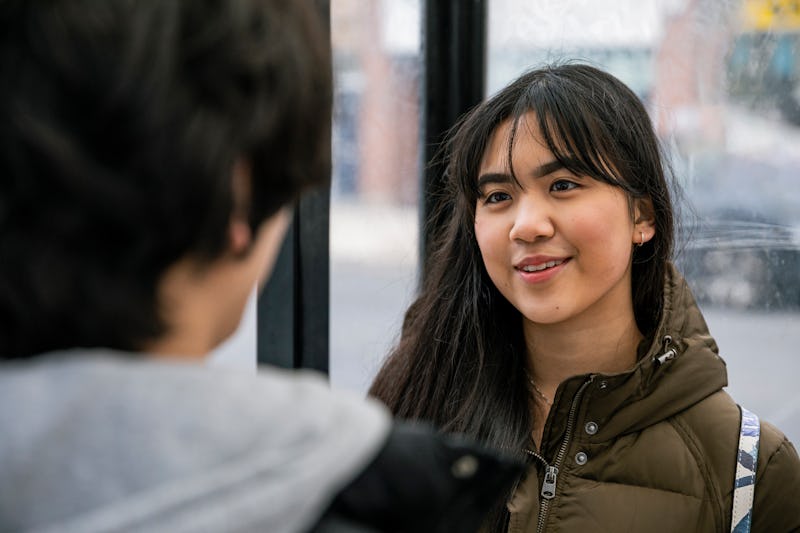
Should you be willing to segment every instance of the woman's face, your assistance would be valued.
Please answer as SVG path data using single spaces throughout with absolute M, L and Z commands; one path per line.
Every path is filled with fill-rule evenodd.
M 475 233 L 487 272 L 499 291 L 530 323 L 542 325 L 602 320 L 632 311 L 631 280 L 632 245 L 640 242 L 642 230 L 645 241 L 652 237 L 653 229 L 649 223 L 634 224 L 637 213 L 632 217 L 627 196 L 621 189 L 585 176 L 577 176 L 560 166 L 542 139 L 535 115 L 529 114 L 520 119 L 512 153 L 513 167 L 520 184 L 516 184 L 510 173 L 507 151 L 511 120 L 504 122 L 496 129 L 484 154 L 478 176 L 480 193 L 476 206 Z

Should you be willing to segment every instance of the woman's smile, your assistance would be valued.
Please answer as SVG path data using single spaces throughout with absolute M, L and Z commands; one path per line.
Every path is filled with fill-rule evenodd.
M 542 256 L 531 256 L 519 261 L 514 267 L 525 282 L 530 283 L 542 283 L 551 279 L 564 269 L 571 258 L 563 257 L 557 258 Z

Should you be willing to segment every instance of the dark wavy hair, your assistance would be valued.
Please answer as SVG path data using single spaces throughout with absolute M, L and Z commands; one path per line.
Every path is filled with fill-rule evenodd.
M 517 454 L 529 443 L 532 424 L 525 367 L 526 359 L 521 316 L 497 290 L 485 270 L 474 232 L 475 207 L 479 196 L 477 181 L 480 164 L 494 130 L 509 118 L 516 125 L 524 114 L 534 112 L 548 148 L 567 169 L 623 189 L 630 199 L 650 199 L 656 235 L 641 247 L 635 247 L 632 271 L 635 319 L 644 335 L 652 334 L 659 320 L 665 272 L 673 250 L 673 214 L 665 161 L 647 112 L 638 97 L 618 79 L 594 67 L 580 64 L 559 64 L 527 72 L 463 117 L 450 135 L 446 145 L 446 188 L 439 204 L 439 219 L 448 221 L 436 237 L 420 293 L 406 313 L 400 341 L 389 356 L 370 389 L 370 394 L 384 401 L 398 417 L 431 421 L 443 431 L 462 433 Z M 510 155 L 517 129 L 513 127 L 508 147 Z
M 330 50 L 326 33 L 310 0 L 157 0 L 49 1 L 7 0 L 0 2 L 0 358 L 23 357 L 59 348 L 102 346 L 132 351 L 165 331 L 156 296 L 157 283 L 167 267 L 188 254 L 209 261 L 224 251 L 232 208 L 231 172 L 236 160 L 245 158 L 252 171 L 249 223 L 254 229 L 308 187 L 324 184 L 329 177 L 329 143 L 331 100 Z

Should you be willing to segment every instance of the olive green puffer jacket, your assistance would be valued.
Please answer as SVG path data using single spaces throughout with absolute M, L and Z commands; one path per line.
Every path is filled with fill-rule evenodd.
M 691 293 L 682 277 L 672 268 L 667 277 L 664 314 L 650 347 L 642 346 L 640 361 L 632 371 L 614 375 L 593 374 L 571 378 L 560 385 L 544 430 L 542 450 L 529 450 L 530 466 L 526 477 L 520 480 L 508 503 L 510 513 L 509 532 L 729 532 L 740 421 L 740 409 L 722 388 L 727 385 L 726 368 Z M 752 532 L 800 531 L 800 460 L 794 447 L 776 427 L 762 421 L 752 526 Z M 544 482 L 555 494 L 550 500 L 541 496 Z

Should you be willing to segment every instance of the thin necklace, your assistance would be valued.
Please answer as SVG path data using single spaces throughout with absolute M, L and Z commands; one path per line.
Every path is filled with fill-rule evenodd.
M 528 379 L 533 389 L 535 395 L 541 400 L 545 403 L 548 408 L 552 407 L 553 401 L 548 398 L 539 388 L 536 384 L 532 377 L 528 376 Z

